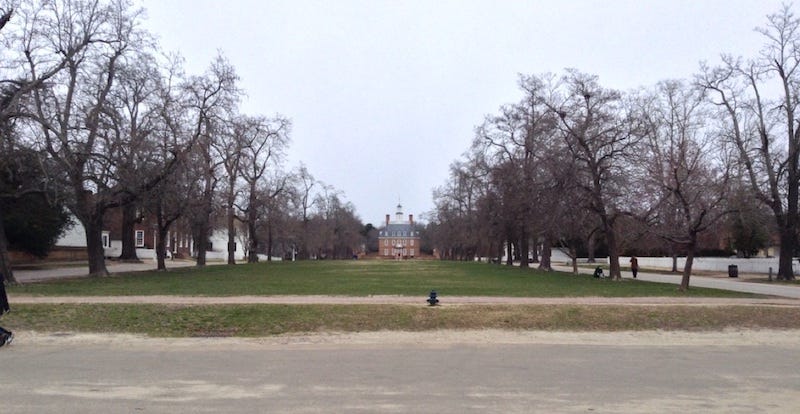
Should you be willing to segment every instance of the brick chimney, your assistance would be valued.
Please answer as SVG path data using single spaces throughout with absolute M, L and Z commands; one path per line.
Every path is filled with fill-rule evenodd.
M 409 214 L 409 223 L 413 226 L 414 223 L 413 218 L 413 214 Z
M 388 227 L 390 220 L 390 215 L 388 214 L 386 214 L 385 218 L 386 224 Z

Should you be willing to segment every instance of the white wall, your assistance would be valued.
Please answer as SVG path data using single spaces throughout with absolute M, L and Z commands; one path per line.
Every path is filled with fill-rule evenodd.
M 737 265 L 739 273 L 762 273 L 767 274 L 771 266 L 773 274 L 777 273 L 779 264 L 777 258 L 753 258 L 747 259 L 741 258 L 695 257 L 693 263 L 692 270 L 698 270 L 728 272 L 728 265 Z M 668 257 L 637 257 L 640 268 L 655 268 L 672 269 L 672 258 Z M 630 257 L 620 257 L 620 266 L 629 266 Z M 678 257 L 677 264 L 679 270 L 683 269 L 685 262 L 685 257 Z M 796 259 L 793 263 L 793 272 L 797 273 L 800 267 Z M 608 262 L 608 258 L 604 261 Z
M 67 229 L 61 237 L 57 241 L 55 245 L 61 247 L 86 247 L 86 238 L 84 228 L 77 219 L 76 217 L 72 216 L 73 223 L 71 227 Z
M 206 251 L 206 258 L 212 260 L 227 260 L 227 251 L 228 235 L 227 228 L 223 230 L 215 230 L 209 239 L 213 246 L 213 251 Z M 238 239 L 236 242 L 235 259 L 238 260 L 246 260 L 245 252 L 241 243 Z

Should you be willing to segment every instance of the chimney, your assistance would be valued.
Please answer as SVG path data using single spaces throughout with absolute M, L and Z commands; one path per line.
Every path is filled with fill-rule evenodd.
M 413 218 L 413 214 L 409 214 L 409 223 L 413 226 L 414 223 Z
M 390 215 L 388 214 L 386 214 L 386 219 L 385 217 L 386 224 L 388 227 L 390 220 Z

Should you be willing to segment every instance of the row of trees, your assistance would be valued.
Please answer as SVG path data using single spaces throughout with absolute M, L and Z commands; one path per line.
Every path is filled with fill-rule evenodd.
M 30 210 L 32 199 L 53 212 L 48 241 L 52 243 L 69 220 L 66 208 L 85 228 L 90 275 L 107 275 L 102 235 L 108 211 L 122 209 L 123 259 L 135 259 L 134 226 L 146 217 L 156 223 L 158 269 L 165 269 L 167 234 L 178 229 L 192 232 L 198 265 L 205 265 L 209 236 L 220 224 L 229 231 L 228 262 L 233 263 L 238 228 L 244 228 L 249 261 L 258 261 L 258 253 L 273 254 L 276 245 L 289 246 L 301 257 L 350 254 L 360 244 L 362 227 L 352 205 L 343 201 L 340 193 L 314 179 L 304 167 L 291 171 L 284 169 L 284 154 L 289 142 L 291 123 L 285 116 L 245 115 L 238 110 L 242 94 L 234 66 L 220 54 L 201 75 L 185 74 L 180 56 L 161 52 L 152 34 L 141 28 L 143 11 L 128 0 L 0 0 L 0 161 L 0 272 L 13 282 L 3 223 L 22 222 L 10 218 Z
M 552 74 L 521 76 L 519 82 L 523 97 L 519 102 L 506 105 L 476 128 L 476 136 L 468 153 L 452 165 L 449 181 L 434 192 L 436 206 L 431 224 L 436 244 L 446 257 L 500 256 L 507 247 L 509 262 L 516 255 L 527 268 L 529 251 L 541 256 L 541 267 L 548 268 L 550 247 L 559 246 L 575 258 L 580 247 L 592 253 L 598 235 L 609 255 L 611 277 L 620 278 L 619 257 L 624 248 L 648 246 L 669 255 L 685 254 L 687 258 L 681 288 L 688 289 L 693 259 L 705 233 L 736 235 L 740 250 L 752 251 L 754 238 L 765 226 L 780 239 L 779 279 L 793 279 L 792 257 L 797 252 L 800 133 L 796 111 L 800 98 L 800 23 L 788 5 L 769 17 L 765 26 L 757 30 L 765 39 L 760 55 L 747 59 L 724 56 L 718 66 L 702 64 L 699 73 L 689 80 L 672 80 L 625 93 L 602 87 L 596 76 L 569 69 L 560 76 Z M 773 217 L 769 226 L 764 217 Z

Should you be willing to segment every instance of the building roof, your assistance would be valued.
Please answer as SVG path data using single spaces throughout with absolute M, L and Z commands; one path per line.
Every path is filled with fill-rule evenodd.
M 419 232 L 415 230 L 413 226 L 409 223 L 390 223 L 384 227 L 380 229 L 379 233 L 379 237 L 412 237 L 419 236 Z

